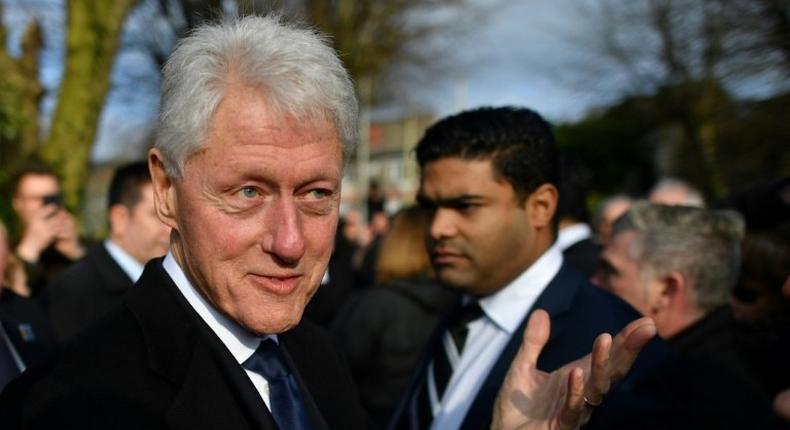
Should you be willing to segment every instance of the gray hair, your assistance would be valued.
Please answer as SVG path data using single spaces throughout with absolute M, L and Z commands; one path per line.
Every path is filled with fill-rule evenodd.
M 685 206 L 668 206 L 638 202 L 613 226 L 613 236 L 625 231 L 633 231 L 637 233 L 629 249 L 630 257 L 652 276 L 662 276 L 673 271 L 681 272 L 690 283 L 697 306 L 704 310 L 710 310 L 728 301 L 737 280 L 740 264 L 740 242 L 744 235 L 744 223 L 742 217 L 735 211 L 717 211 Z
M 239 81 L 259 89 L 265 93 L 268 106 L 283 114 L 299 119 L 319 119 L 332 121 L 336 127 L 338 138 L 343 144 L 343 159 L 348 159 L 356 140 L 358 108 L 352 81 L 335 52 L 329 45 L 325 37 L 313 30 L 284 22 L 278 15 L 250 16 L 198 27 L 180 42 L 163 69 L 161 106 L 155 147 L 163 151 L 166 172 L 173 178 L 180 178 L 186 160 L 204 145 L 210 122 L 230 83 Z

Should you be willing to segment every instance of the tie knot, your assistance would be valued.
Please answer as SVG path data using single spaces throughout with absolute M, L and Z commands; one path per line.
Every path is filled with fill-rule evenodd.
M 262 341 L 254 353 L 243 363 L 243 367 L 259 374 L 269 381 L 284 378 L 290 374 L 290 370 L 286 363 L 278 344 L 274 340 L 269 338 Z
M 463 349 L 468 331 L 467 326 L 469 323 L 478 319 L 484 315 L 484 313 L 476 300 L 463 306 L 457 313 L 449 329 L 450 334 L 459 352 Z
M 478 302 L 474 301 L 466 304 L 459 310 L 455 318 L 453 325 L 454 327 L 465 328 L 467 324 L 478 319 L 484 315 L 484 313 Z

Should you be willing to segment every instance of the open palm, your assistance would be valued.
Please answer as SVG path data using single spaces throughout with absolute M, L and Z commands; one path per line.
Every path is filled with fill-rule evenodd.
M 492 428 L 499 430 L 521 429 L 526 430 L 569 430 L 578 428 L 588 420 L 594 405 L 599 403 L 613 382 L 623 377 L 629 370 L 639 352 L 656 333 L 655 324 L 648 318 L 641 318 L 630 323 L 613 340 L 609 334 L 602 334 L 596 339 L 591 353 L 550 373 L 537 370 L 537 360 L 549 337 L 550 331 L 550 318 L 544 310 L 536 310 L 530 317 L 524 333 L 524 339 L 499 393 L 495 407 Z

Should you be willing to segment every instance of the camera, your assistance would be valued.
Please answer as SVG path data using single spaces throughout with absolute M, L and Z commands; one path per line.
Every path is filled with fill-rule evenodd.
M 51 204 L 59 207 L 63 205 L 63 201 L 62 196 L 61 194 L 51 194 L 43 197 L 43 203 L 46 207 L 46 205 L 51 205 Z

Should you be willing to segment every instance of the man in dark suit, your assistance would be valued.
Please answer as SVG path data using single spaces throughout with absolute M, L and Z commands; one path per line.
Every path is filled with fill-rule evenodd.
M 618 298 L 591 285 L 565 262 L 559 248 L 555 243 L 559 172 L 557 155 L 550 126 L 535 112 L 522 108 L 481 108 L 445 118 L 428 129 L 415 149 L 422 176 L 417 200 L 432 216 L 427 239 L 433 267 L 440 282 L 465 294 L 462 305 L 437 331 L 407 395 L 398 407 L 391 423 L 392 428 L 436 429 L 481 428 L 491 422 L 491 407 L 520 342 L 520 334 L 534 308 L 547 310 L 555 329 L 537 362 L 540 369 L 551 371 L 583 354 L 599 333 L 617 331 L 639 315 Z M 600 424 L 598 428 L 619 428 L 612 420 Z M 641 418 L 651 420 L 655 411 L 647 408 Z M 618 390 L 626 391 L 631 384 L 625 380 Z M 597 405 L 602 399 L 588 399 L 588 405 Z M 621 424 L 620 428 L 628 428 L 633 422 Z
M 677 357 L 678 374 L 688 383 L 683 395 L 690 406 L 689 426 L 696 429 L 723 429 L 768 428 L 771 411 L 769 396 L 763 391 L 757 375 L 744 354 L 729 301 L 738 277 L 740 262 L 740 242 L 744 232 L 744 225 L 740 216 L 734 211 L 716 211 L 687 206 L 652 205 L 643 202 L 634 204 L 628 212 L 615 223 L 611 240 L 602 254 L 602 267 L 596 281 L 631 304 L 642 314 L 654 319 L 660 337 L 666 340 Z
M 51 321 L 56 338 L 62 342 L 76 334 L 120 303 L 123 296 L 141 276 L 144 264 L 151 259 L 166 254 L 169 244 L 170 228 L 159 220 L 154 207 L 153 189 L 147 163 L 142 161 L 127 164 L 118 168 L 111 181 L 108 196 L 108 220 L 110 232 L 108 239 L 90 249 L 84 258 L 56 277 L 45 291 Z
M 158 217 L 172 228 L 170 253 L 148 263 L 140 280 L 125 296 L 122 305 L 65 345 L 60 356 L 12 381 L 0 396 L 3 429 L 81 428 L 274 429 L 356 429 L 368 426 L 350 378 L 325 333 L 300 317 L 326 271 L 338 218 L 344 158 L 350 153 L 355 136 L 356 103 L 352 83 L 333 50 L 313 31 L 282 23 L 277 17 L 252 17 L 200 27 L 182 41 L 164 68 L 160 119 L 156 146 L 148 153 Z M 535 369 L 534 360 L 548 338 L 548 320 L 536 318 L 526 332 L 526 339 L 497 408 L 497 429 L 511 429 L 528 422 L 536 428 L 571 429 L 590 416 L 582 396 L 596 400 L 608 390 L 609 380 L 628 369 L 635 355 L 655 332 L 648 318 L 629 327 L 613 341 L 601 336 L 591 356 L 548 375 Z M 543 398 L 523 409 L 517 399 L 524 394 Z

